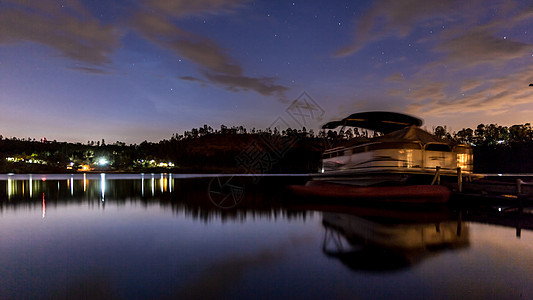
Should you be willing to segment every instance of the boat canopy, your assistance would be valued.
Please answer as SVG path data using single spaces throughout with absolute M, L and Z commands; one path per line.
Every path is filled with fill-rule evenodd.
M 403 129 L 386 134 L 382 136 L 377 137 L 371 140 L 378 142 L 419 142 L 423 144 L 435 143 L 450 144 L 448 145 L 455 144 L 450 141 L 444 140 L 439 138 L 416 126 L 412 125 Z
M 386 134 L 392 132 L 403 129 L 410 126 L 420 126 L 424 123 L 421 119 L 408 115 L 399 113 L 382 111 L 375 111 L 371 112 L 367 112 L 355 113 L 339 121 L 332 121 L 327 123 L 322 126 L 323 129 L 333 129 L 342 126 L 346 126 L 357 127 L 371 130 L 381 132 Z

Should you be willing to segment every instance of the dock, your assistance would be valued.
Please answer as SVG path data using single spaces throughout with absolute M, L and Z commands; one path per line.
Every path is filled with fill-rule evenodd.
M 522 205 L 526 203 L 533 205 L 533 174 L 462 174 L 460 169 L 458 169 L 456 181 L 451 180 L 443 181 L 442 184 L 448 187 L 452 192 L 454 197 L 462 199 L 473 198 L 479 198 L 478 200 L 483 201 L 487 203 L 494 202 Z
M 533 182 L 528 182 L 518 178 L 515 182 L 510 182 L 486 179 L 480 179 L 470 182 L 463 182 L 460 188 L 458 183 L 447 183 L 446 185 L 455 193 L 459 195 L 467 195 L 502 198 L 516 199 L 520 197 L 524 199 L 533 199 Z

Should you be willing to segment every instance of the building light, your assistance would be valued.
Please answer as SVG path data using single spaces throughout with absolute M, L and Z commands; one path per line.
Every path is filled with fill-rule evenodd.
M 107 165 L 108 164 L 108 160 L 104 158 L 100 158 L 98 161 L 98 165 L 103 166 Z

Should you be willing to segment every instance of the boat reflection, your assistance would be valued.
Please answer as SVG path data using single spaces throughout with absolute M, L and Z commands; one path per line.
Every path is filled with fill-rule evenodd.
M 445 210 L 434 222 L 428 222 L 424 211 L 416 211 L 408 216 L 414 217 L 419 214 L 422 221 L 417 221 L 413 218 L 406 220 L 401 220 L 397 218 L 389 218 L 377 215 L 371 217 L 366 213 L 367 217 L 362 217 L 355 214 L 324 212 L 322 221 L 325 231 L 322 249 L 326 256 L 338 259 L 352 270 L 379 271 L 387 271 L 409 267 L 429 257 L 445 250 L 465 248 L 469 246 L 469 229 L 462 220 L 445 219 L 446 214 Z M 436 212 L 432 210 L 431 215 L 437 216 Z M 364 212 L 369 212 L 365 208 Z

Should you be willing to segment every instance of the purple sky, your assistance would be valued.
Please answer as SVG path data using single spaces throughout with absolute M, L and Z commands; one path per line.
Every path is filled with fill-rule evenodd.
M 0 134 L 6 137 L 43 138 L 85 142 L 104 138 L 108 143 L 118 140 L 130 143 L 159 140 L 205 124 L 218 128 L 221 124 L 265 128 L 276 122 L 293 127 L 303 124 L 291 118 L 286 109 L 305 91 L 320 108 L 320 112 L 304 124 L 316 130 L 323 123 L 358 111 L 387 110 L 409 113 L 423 118 L 427 127 L 446 124 L 453 131 L 483 123 L 506 125 L 533 122 L 533 82 L 533 4 L 529 1 L 453 0 L 431 1 L 423 0 L 341 1 L 141 0 L 112 1 L 52 0 L 2 0 L 0 5 Z

